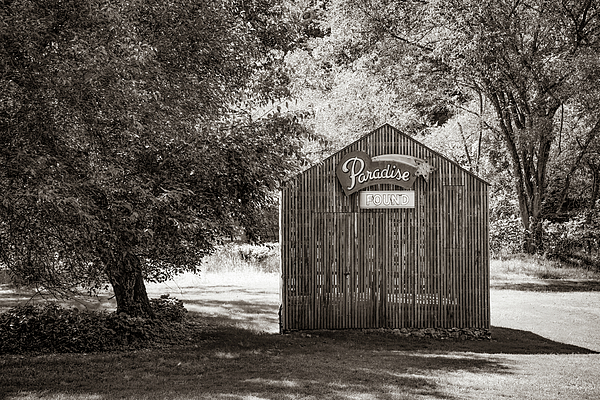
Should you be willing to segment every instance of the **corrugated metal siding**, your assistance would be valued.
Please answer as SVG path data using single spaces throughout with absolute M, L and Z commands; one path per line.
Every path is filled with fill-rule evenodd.
M 369 328 L 436 327 L 465 327 L 490 328 L 489 286 L 488 207 L 487 183 L 390 126 L 385 125 L 291 180 L 282 191 L 281 217 L 282 295 L 282 330 Z M 415 182 L 415 209 L 364 210 L 359 209 L 359 192 L 346 197 L 334 172 L 343 154 L 358 150 L 373 156 L 384 154 L 403 154 L 425 159 L 436 168 L 427 182 L 420 176 Z M 368 190 L 396 190 L 392 184 L 373 185 Z

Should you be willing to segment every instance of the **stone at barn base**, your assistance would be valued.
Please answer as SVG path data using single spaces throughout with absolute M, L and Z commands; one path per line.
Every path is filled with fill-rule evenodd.
M 372 333 L 376 332 L 383 333 L 390 333 L 397 336 L 406 337 L 431 338 L 445 340 L 443 339 L 462 340 L 491 340 L 491 332 L 489 329 L 475 328 L 412 328 L 390 329 L 383 329 L 363 329 L 363 333 Z
M 363 329 L 357 330 L 349 329 L 348 332 L 360 332 L 363 334 L 384 334 L 393 335 L 401 337 L 426 338 L 440 340 L 445 340 L 464 341 L 468 340 L 473 341 L 492 340 L 491 330 L 482 328 L 401 328 L 399 329 L 381 328 L 375 329 Z M 318 337 L 324 332 L 345 331 L 343 330 L 312 330 L 308 331 L 292 330 L 281 333 L 283 334 L 290 334 L 305 338 Z

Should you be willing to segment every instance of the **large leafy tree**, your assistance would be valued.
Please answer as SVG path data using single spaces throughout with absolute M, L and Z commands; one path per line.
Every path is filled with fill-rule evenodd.
M 352 65 L 370 58 L 372 73 L 385 77 L 411 103 L 420 109 L 440 110 L 463 106 L 468 99 L 480 97 L 494 109 L 495 120 L 485 126 L 498 132 L 510 160 L 522 223 L 527 233 L 525 250 L 533 252 L 541 250 L 541 223 L 548 184 L 548 164 L 560 130 L 559 110 L 566 106 L 586 112 L 587 131 L 579 134 L 590 144 L 600 133 L 600 120 L 592 99 L 597 99 L 600 67 L 600 3 L 596 0 L 573 1 L 569 0 L 428 0 L 332 0 L 329 13 L 331 36 L 328 40 L 337 43 L 339 58 Z
M 198 262 L 234 224 L 249 225 L 269 199 L 280 180 L 294 169 L 303 130 L 293 116 L 273 113 L 263 119 L 252 119 L 242 110 L 285 95 L 285 75 L 277 66 L 293 39 L 279 20 L 283 10 L 277 1 L 199 0 L 92 0 L 84 2 L 72 0 L 8 1 L 0 3 L 0 220 L 0 261 L 21 279 L 64 293 L 83 287 L 94 290 L 110 283 L 117 299 L 117 311 L 135 315 L 152 315 L 143 279 L 163 279 L 183 270 L 194 270 Z

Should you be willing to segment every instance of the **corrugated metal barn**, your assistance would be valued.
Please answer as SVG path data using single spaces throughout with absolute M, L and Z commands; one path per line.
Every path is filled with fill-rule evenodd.
M 287 182 L 281 193 L 280 232 L 282 272 L 282 298 L 281 323 L 283 331 L 322 329 L 388 328 L 490 328 L 488 223 L 488 183 L 407 135 L 388 125 L 384 125 Z

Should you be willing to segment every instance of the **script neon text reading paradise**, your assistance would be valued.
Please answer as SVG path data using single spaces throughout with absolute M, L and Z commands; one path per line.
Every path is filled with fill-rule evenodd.
M 346 195 L 348 195 L 361 189 L 375 184 L 384 183 L 397 185 L 406 188 L 411 188 L 416 178 L 416 166 L 402 162 L 386 160 L 378 161 L 372 160 L 370 156 L 363 152 L 358 151 L 347 154 L 338 165 L 336 173 Z
M 345 162 L 342 167 L 342 171 L 346 173 L 350 172 L 349 176 L 350 180 L 350 185 L 347 190 L 352 190 L 356 185 L 357 182 L 362 184 L 371 180 L 388 179 L 394 179 L 400 181 L 408 182 L 410 178 L 410 171 L 404 171 L 396 166 L 388 164 L 385 168 L 381 169 L 377 168 L 373 171 L 365 170 L 365 164 L 364 160 L 358 157 L 354 157 Z

